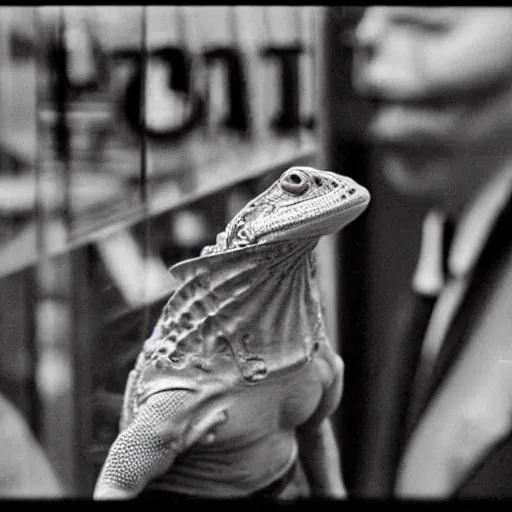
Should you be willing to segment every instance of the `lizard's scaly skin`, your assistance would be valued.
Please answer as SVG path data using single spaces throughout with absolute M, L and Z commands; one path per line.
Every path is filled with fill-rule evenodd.
M 314 271 L 314 247 L 321 236 L 336 232 L 355 219 L 369 204 L 369 192 L 350 178 L 308 167 L 287 170 L 278 181 L 243 208 L 217 237 L 217 244 L 204 248 L 200 257 L 182 262 L 170 268 L 179 285 L 165 307 L 152 335 L 145 343 L 126 385 L 119 435 L 111 447 L 95 488 L 94 498 L 128 498 L 136 496 L 151 482 L 155 486 L 164 481 L 167 489 L 204 496 L 244 496 L 278 478 L 289 466 L 296 454 L 295 430 L 315 415 L 329 416 L 337 406 L 341 395 L 341 361 L 328 344 Z

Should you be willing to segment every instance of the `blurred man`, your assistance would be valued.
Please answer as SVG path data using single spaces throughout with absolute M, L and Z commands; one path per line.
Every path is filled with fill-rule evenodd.
M 433 308 L 418 343 L 419 362 L 409 364 L 418 369 L 413 376 L 406 367 L 401 376 L 408 380 L 400 389 L 412 389 L 403 431 L 391 433 L 400 449 L 396 461 L 392 493 L 397 497 L 512 496 L 512 130 L 512 8 L 482 8 L 464 7 L 435 8 L 375 6 L 367 9 L 356 29 L 353 84 L 358 94 L 375 102 L 375 110 L 368 131 L 379 152 L 379 163 L 389 183 L 396 189 L 433 207 L 425 220 L 422 248 L 413 284 L 416 293 L 433 299 Z M 451 219 L 455 226 L 447 260 L 448 278 L 443 277 L 440 253 L 443 220 Z M 418 340 L 404 340 L 404 354 Z

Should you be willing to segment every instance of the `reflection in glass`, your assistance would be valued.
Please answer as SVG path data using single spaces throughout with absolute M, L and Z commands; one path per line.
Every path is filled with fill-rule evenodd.
M 31 8 L 0 7 L 0 350 L 0 391 L 9 395 L 23 411 L 70 495 L 88 495 L 109 444 L 117 432 L 121 393 L 140 346 L 151 331 L 175 284 L 167 269 L 178 261 L 197 256 L 204 245 L 210 244 L 234 213 L 287 167 L 296 163 L 312 163 L 315 147 L 313 115 L 315 110 L 316 22 L 319 8 L 252 6 L 55 6 Z M 283 83 L 290 84 L 297 114 L 282 121 L 285 97 Z

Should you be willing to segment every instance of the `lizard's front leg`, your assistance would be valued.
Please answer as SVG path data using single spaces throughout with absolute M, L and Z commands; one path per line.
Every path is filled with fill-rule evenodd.
M 145 487 L 148 482 L 168 469 L 178 454 L 196 442 L 227 417 L 225 412 L 220 405 L 196 409 L 197 403 L 195 393 L 187 390 L 172 390 L 157 393 L 144 402 L 132 423 L 120 433 L 111 447 L 98 479 L 93 495 L 93 499 L 128 499 L 136 497 Z M 188 414 L 189 409 L 197 412 Z

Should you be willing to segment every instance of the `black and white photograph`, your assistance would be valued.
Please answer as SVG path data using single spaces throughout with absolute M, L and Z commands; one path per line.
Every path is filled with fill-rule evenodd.
M 512 498 L 512 7 L 503 6 L 184 5 L 0 5 L 0 501 L 184 501 L 273 505 L 454 501 Z

